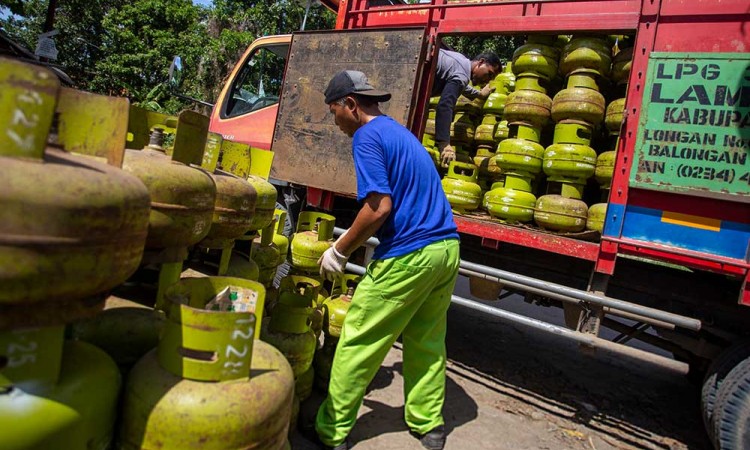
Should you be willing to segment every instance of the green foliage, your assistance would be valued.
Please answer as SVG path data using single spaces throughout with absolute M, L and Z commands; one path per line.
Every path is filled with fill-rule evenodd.
M 124 0 L 67 0 L 58 2 L 53 25 L 60 32 L 54 38 L 59 54 L 56 63 L 63 67 L 78 88 L 87 89 L 95 71 L 96 62 L 106 55 L 101 42 L 104 31 L 102 24 L 104 17 L 113 9 L 128 2 Z M 38 36 L 42 31 L 46 16 L 48 0 L 30 0 L 21 2 L 22 6 L 17 13 L 18 17 L 10 16 L 5 19 L 0 19 L 0 26 L 13 38 L 33 52 L 35 48 Z
M 90 89 L 112 95 L 129 96 L 134 102 L 155 102 L 160 103 L 168 100 L 169 94 L 165 88 L 153 90 L 167 80 L 168 69 L 173 56 L 178 53 L 188 58 L 198 58 L 208 41 L 204 27 L 200 20 L 204 11 L 189 0 L 142 0 L 125 3 L 119 7 L 111 9 L 101 22 L 104 33 L 101 46 L 106 54 L 96 62 L 96 72 L 90 83 Z M 189 68 L 184 77 L 191 78 Z
M 199 64 L 198 72 L 199 84 L 204 88 L 203 97 L 214 100 L 218 95 L 225 79 L 234 65 L 239 59 L 249 44 L 259 37 L 269 35 L 290 33 L 299 29 L 304 18 L 304 7 L 291 0 L 277 1 L 266 0 L 256 1 L 225 0 L 215 0 L 207 25 L 207 33 L 211 41 L 199 61 L 192 60 L 193 64 Z M 335 15 L 319 5 L 310 9 L 306 25 L 306 29 L 332 29 L 335 23 Z M 187 63 L 192 62 L 188 58 Z
M 23 14 L 24 8 L 24 0 L 0 0 L 0 10 L 3 7 L 8 8 L 11 14 L 19 15 Z
M 54 37 L 59 54 L 57 62 L 72 78 L 77 88 L 109 95 L 127 96 L 136 104 L 166 113 L 175 113 L 187 107 L 198 108 L 195 104 L 178 99 L 170 93 L 164 84 L 172 57 L 180 54 L 184 62 L 182 93 L 210 102 L 216 98 L 231 69 L 251 42 L 260 36 L 290 33 L 299 29 L 304 16 L 304 6 L 291 0 L 271 1 L 216 0 L 211 8 L 194 5 L 191 0 L 66 0 L 57 2 L 54 26 L 61 33 Z M 33 51 L 46 19 L 48 0 L 0 0 L 0 5 L 14 14 L 0 20 L 0 28 L 20 44 Z M 306 29 L 333 29 L 336 15 L 320 6 L 311 7 Z
M 502 61 L 510 61 L 516 48 L 522 45 L 525 41 L 525 36 L 513 35 L 501 35 L 497 36 L 450 36 L 443 39 L 443 42 L 455 50 L 471 58 L 483 52 L 493 52 L 497 54 Z

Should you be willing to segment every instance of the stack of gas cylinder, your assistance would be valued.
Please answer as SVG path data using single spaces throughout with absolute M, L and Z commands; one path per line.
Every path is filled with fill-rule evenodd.
M 318 260 L 333 243 L 334 217 L 323 213 L 307 211 L 300 213 L 295 234 L 291 238 L 289 261 L 291 265 L 290 273 L 280 280 L 277 298 L 269 308 L 271 316 L 264 321 L 261 338 L 281 351 L 291 365 L 295 380 L 295 392 L 292 419 L 292 425 L 296 419 L 300 403 L 310 396 L 314 383 L 321 391 L 326 392 L 336 347 L 345 315 L 359 279 L 352 275 L 344 275 L 332 281 L 330 296 L 323 286 L 327 282 L 320 277 Z M 324 340 L 321 346 L 321 332 L 325 333 Z
M 439 98 L 432 98 L 423 143 L 435 160 L 439 171 L 444 173 L 443 188 L 455 213 L 464 214 L 482 208 L 494 218 L 507 223 L 534 223 L 541 228 L 555 232 L 580 232 L 586 229 L 601 232 L 616 158 L 617 140 L 624 111 L 626 86 L 629 76 L 632 51 L 630 38 L 625 36 L 568 36 L 534 35 L 515 51 L 512 60 L 505 65 L 505 70 L 489 83 L 496 89 L 481 107 L 464 97 L 459 98 L 451 130 L 451 142 L 457 150 L 457 158 L 446 170 L 440 167 L 434 145 L 434 108 Z M 470 130 L 474 130 L 473 139 L 469 139 Z M 592 179 L 601 185 L 597 190 Z
M 0 112 L 6 132 L 0 134 L 0 262 L 0 419 L 0 449 L 109 448 L 116 440 L 118 448 L 288 448 L 288 431 L 294 399 L 294 373 L 283 354 L 259 338 L 266 293 L 257 271 L 239 276 L 206 276 L 182 278 L 184 262 L 191 248 L 221 249 L 220 273 L 231 266 L 233 242 L 256 230 L 264 230 L 260 246 L 269 245 L 265 230 L 271 229 L 273 242 L 275 188 L 264 180 L 249 175 L 225 172 L 215 166 L 222 146 L 220 137 L 207 134 L 208 118 L 188 111 L 175 118 L 129 108 L 128 100 L 90 94 L 60 87 L 54 74 L 39 67 L 0 58 Z M 143 290 L 138 304 L 109 294 L 133 288 L 132 274 L 150 268 L 159 269 L 158 288 Z M 221 309 L 210 308 L 210 303 L 229 290 L 242 293 L 242 301 Z M 140 149 L 124 150 L 128 132 L 133 138 L 129 145 Z M 165 145 L 165 136 L 173 140 L 173 145 Z M 277 249 L 274 262 L 282 260 Z

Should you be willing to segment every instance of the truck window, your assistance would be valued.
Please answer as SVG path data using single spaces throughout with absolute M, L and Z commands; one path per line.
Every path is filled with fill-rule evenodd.
M 235 117 L 273 105 L 278 103 L 289 44 L 276 44 L 257 48 L 246 60 L 232 86 L 230 94 L 224 107 L 224 117 Z

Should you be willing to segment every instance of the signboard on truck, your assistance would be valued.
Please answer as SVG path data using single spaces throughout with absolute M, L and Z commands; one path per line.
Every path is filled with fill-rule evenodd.
M 655 52 L 650 55 L 648 72 L 630 180 L 631 187 L 687 193 L 693 195 L 750 203 L 750 55 L 734 53 L 669 53 Z

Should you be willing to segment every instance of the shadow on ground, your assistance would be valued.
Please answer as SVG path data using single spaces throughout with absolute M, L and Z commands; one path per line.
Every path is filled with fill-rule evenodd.
M 362 406 L 369 410 L 359 417 L 349 439 L 351 445 L 380 436 L 392 433 L 408 432 L 408 428 L 404 420 L 403 395 L 395 396 L 391 394 L 386 397 L 396 405 L 378 400 L 378 391 L 388 389 L 396 378 L 395 374 L 398 374 L 398 382 L 401 386 L 401 375 L 402 365 L 399 360 L 390 364 L 386 363 L 382 366 L 369 386 Z M 474 420 L 478 414 L 478 405 L 459 384 L 448 378 L 446 382 L 446 404 L 451 406 L 444 408 L 445 429 L 448 435 L 455 428 Z M 301 427 L 310 429 L 313 425 L 314 416 L 324 397 L 321 393 L 316 392 L 302 404 L 299 418 Z
M 586 354 L 575 344 L 552 335 L 507 323 L 495 318 L 454 304 L 449 311 L 447 346 L 449 359 L 453 364 L 453 369 L 464 377 L 510 398 L 523 415 L 525 405 L 530 410 L 538 409 L 551 416 L 580 423 L 603 436 L 635 448 L 654 449 L 709 449 L 710 445 L 704 433 L 698 405 L 698 387 L 668 369 L 609 353 Z

